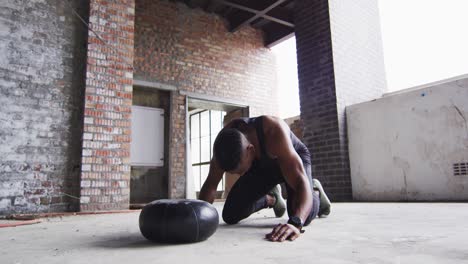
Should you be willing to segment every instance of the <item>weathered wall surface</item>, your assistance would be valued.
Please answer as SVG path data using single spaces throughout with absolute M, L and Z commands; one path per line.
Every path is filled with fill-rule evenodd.
M 150 81 L 172 85 L 179 90 L 245 102 L 250 108 L 251 115 L 270 114 L 277 114 L 276 104 L 277 96 L 274 55 L 271 51 L 263 46 L 263 37 L 261 32 L 247 27 L 235 33 L 230 33 L 227 28 L 226 22 L 219 16 L 207 13 L 200 9 L 192 9 L 182 3 L 176 3 L 165 0 L 152 1 L 148 0 L 136 1 L 135 36 L 135 79 Z M 185 119 L 186 103 L 185 96 L 176 91 L 171 94 L 171 122 L 172 128 L 170 142 L 170 157 L 171 161 L 169 197 L 177 198 L 184 197 L 186 184 L 185 159 L 186 124 Z
M 78 200 L 66 195 L 79 196 L 79 174 L 81 151 L 81 127 L 84 84 L 84 67 L 86 60 L 86 47 L 87 31 L 82 22 L 75 17 L 66 1 L 21 1 L 5 0 L 0 2 L 0 162 L 0 214 L 27 212 L 62 211 L 77 210 Z M 73 1 L 73 8 L 86 20 L 88 16 L 88 1 Z
M 373 201 L 458 200 L 468 200 L 468 78 L 388 96 L 373 101 L 354 105 L 347 108 L 348 120 L 348 127 L 353 195 L 356 200 Z
M 80 140 L 81 128 L 79 124 L 82 117 L 82 108 L 87 31 L 82 23 L 72 14 L 70 6 L 61 1 L 33 1 L 2 1 L 0 10 L 0 55 L 2 63 L 0 70 L 0 145 L 0 205 L 0 213 L 17 212 L 31 212 L 77 210 L 77 200 L 66 195 L 79 196 L 79 188 Z M 74 1 L 74 8 L 85 20 L 88 14 L 87 1 Z

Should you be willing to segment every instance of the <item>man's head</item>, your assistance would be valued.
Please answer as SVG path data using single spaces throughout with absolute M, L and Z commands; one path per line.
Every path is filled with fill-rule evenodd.
M 228 128 L 222 130 L 218 135 L 214 143 L 214 157 L 221 168 L 225 171 L 243 175 L 250 168 L 255 156 L 255 148 L 241 132 L 236 129 Z

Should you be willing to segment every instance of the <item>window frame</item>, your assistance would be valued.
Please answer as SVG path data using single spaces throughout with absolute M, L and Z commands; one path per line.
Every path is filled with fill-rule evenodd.
M 217 133 L 223 128 L 223 119 L 227 112 L 223 111 L 206 109 L 195 113 L 194 113 L 189 116 L 190 126 L 190 145 L 193 146 L 193 139 L 198 139 L 199 146 L 198 147 L 198 156 L 199 160 L 197 162 L 191 161 L 191 168 L 193 171 L 194 167 L 198 167 L 199 180 L 194 182 L 199 182 L 201 186 L 195 186 L 195 191 L 199 192 L 203 184 L 204 180 L 206 180 L 207 175 L 202 175 L 202 167 L 210 164 L 211 159 L 213 155 L 213 151 L 212 146 L 215 139 L 215 134 L 212 133 L 213 111 L 220 115 L 220 129 Z M 207 127 L 209 140 L 208 139 L 209 151 L 209 156 L 210 158 L 206 161 L 202 161 L 202 126 L 201 122 L 202 122 L 201 114 L 208 111 L 208 129 Z M 192 117 L 198 114 L 198 137 L 193 137 L 192 128 Z M 224 175 L 216 190 L 218 191 L 225 191 L 225 178 Z M 193 148 L 191 148 L 191 157 L 193 157 Z

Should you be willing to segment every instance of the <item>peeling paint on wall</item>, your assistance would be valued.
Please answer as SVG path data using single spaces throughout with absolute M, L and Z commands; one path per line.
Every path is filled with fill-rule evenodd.
M 0 215 L 12 213 L 32 213 L 48 211 L 65 211 L 76 210 L 79 193 L 79 178 L 81 121 L 84 83 L 84 65 L 86 58 L 86 40 L 87 32 L 80 21 L 76 20 L 66 1 L 24 1 L 2 0 L 0 4 L 0 60 L 2 64 L 0 74 Z M 87 17 L 89 2 L 82 0 L 71 3 L 82 16 Z

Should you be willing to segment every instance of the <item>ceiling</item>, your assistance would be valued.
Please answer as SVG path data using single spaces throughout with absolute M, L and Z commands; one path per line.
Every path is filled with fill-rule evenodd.
M 270 47 L 292 36 L 294 33 L 293 8 L 294 0 L 177 0 L 186 4 L 192 8 L 201 8 L 207 12 L 219 14 L 229 22 L 229 31 L 234 32 L 246 26 L 250 26 L 254 28 L 264 31 L 264 43 L 266 47 Z

